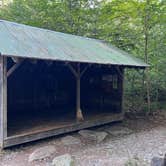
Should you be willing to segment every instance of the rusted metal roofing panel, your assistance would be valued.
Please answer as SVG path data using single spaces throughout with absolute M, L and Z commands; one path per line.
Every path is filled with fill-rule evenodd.
M 27 58 L 33 58 L 51 60 L 67 61 L 76 62 L 81 62 L 103 64 L 122 65 L 127 66 L 145 67 L 149 66 L 142 61 L 136 58 L 117 48 L 103 42 L 99 40 L 83 37 L 62 33 L 34 27 L 2 20 L 0 20 L 0 53 L 5 56 L 13 56 Z

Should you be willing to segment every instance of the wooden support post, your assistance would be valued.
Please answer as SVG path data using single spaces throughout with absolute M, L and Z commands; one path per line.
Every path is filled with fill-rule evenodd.
M 84 120 L 81 108 L 81 103 L 80 98 L 81 94 L 80 96 L 80 91 L 81 85 L 80 87 L 81 79 L 82 76 L 90 65 L 87 65 L 83 70 L 82 72 L 80 69 L 80 63 L 77 64 L 77 69 L 75 70 L 73 66 L 69 63 L 66 63 L 73 74 L 76 78 L 76 116 L 78 121 L 80 121 Z
M 3 149 L 4 145 L 4 141 L 7 137 L 7 58 L 0 55 L 0 145 Z
M 120 110 L 124 117 L 125 112 L 124 109 L 124 72 L 125 68 L 122 68 L 118 66 L 117 65 L 116 69 L 118 73 L 119 76 L 118 80 L 121 82 L 118 83 L 120 88 L 119 91 L 120 89 Z
M 80 121 L 84 120 L 83 115 L 81 109 L 80 94 L 80 81 L 81 77 L 80 68 L 80 64 L 78 64 L 77 67 L 77 72 L 76 83 L 77 81 L 76 88 L 76 116 L 78 121 Z
M 121 89 L 120 87 L 121 91 L 121 111 L 123 115 L 125 114 L 124 107 L 124 68 L 122 68 L 120 73 L 122 74 L 120 74 L 121 80 Z

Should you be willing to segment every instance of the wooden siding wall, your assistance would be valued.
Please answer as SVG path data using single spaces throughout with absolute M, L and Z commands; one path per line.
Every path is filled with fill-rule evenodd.
M 97 67 L 92 67 L 87 71 L 82 79 L 81 88 L 82 96 L 81 94 L 82 107 L 84 111 L 87 110 L 94 110 L 98 109 L 98 111 L 113 112 L 119 112 L 121 111 L 122 93 L 122 77 L 121 73 L 123 69 L 121 68 L 119 69 L 119 73 L 115 66 L 107 67 L 108 66 L 103 67 L 95 66 Z

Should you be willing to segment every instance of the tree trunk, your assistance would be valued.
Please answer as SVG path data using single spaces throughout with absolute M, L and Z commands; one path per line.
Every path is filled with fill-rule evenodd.
M 145 62 L 148 63 L 148 45 L 149 35 L 148 37 L 149 33 L 149 0 L 146 1 L 145 17 L 144 30 L 145 28 L 144 32 L 145 38 L 145 43 L 144 58 Z M 146 69 L 145 73 L 146 85 L 147 101 L 148 111 L 147 109 L 147 114 L 149 114 L 151 110 L 151 106 L 150 93 L 150 80 L 149 73 L 149 69 Z

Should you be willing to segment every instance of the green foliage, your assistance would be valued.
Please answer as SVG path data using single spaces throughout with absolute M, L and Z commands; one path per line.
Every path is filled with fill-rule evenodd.
M 147 35 L 147 45 L 148 63 L 151 65 L 149 74 L 150 78 L 150 94 L 152 103 L 157 103 L 155 109 L 159 108 L 159 102 L 166 101 L 166 59 L 165 55 L 166 51 L 166 0 L 102 0 L 104 1 L 96 0 L 34 0 L 13 0 L 13 2 L 8 4 L 8 6 L 4 6 L 0 11 L 0 18 L 26 24 L 74 34 L 97 38 L 107 41 L 140 58 L 145 59 L 145 35 Z M 125 95 L 126 103 L 126 110 L 142 110 L 146 108 L 146 101 L 147 101 L 145 84 L 146 84 L 145 76 L 143 72 L 133 71 L 126 71 L 126 91 Z

